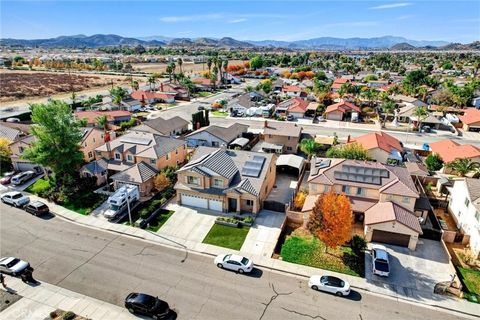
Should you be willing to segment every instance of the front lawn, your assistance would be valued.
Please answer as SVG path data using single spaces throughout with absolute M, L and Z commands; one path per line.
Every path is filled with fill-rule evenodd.
M 199 91 L 201 92 L 197 92 L 197 95 L 200 97 L 207 97 L 211 95 L 212 95 L 212 93 L 207 91 Z
M 107 198 L 105 195 L 88 192 L 84 194 L 76 194 L 71 198 L 64 201 L 60 205 L 67 209 L 71 210 L 83 215 L 87 215 L 91 213 L 94 209 L 101 205 Z
M 480 296 L 480 271 L 458 267 L 459 270 L 464 283 L 470 293 Z
M 232 249 L 236 250 L 240 250 L 249 231 L 250 227 L 244 227 L 238 228 L 232 227 L 216 224 L 214 224 L 207 235 L 203 241 L 203 243 L 209 244 Z
M 297 229 L 288 237 L 282 247 L 280 255 L 284 261 L 315 267 L 332 271 L 351 275 L 364 277 L 365 260 L 363 255 L 357 256 L 353 253 L 351 248 L 347 246 L 339 247 L 335 249 L 328 248 L 328 253 L 325 252 L 325 247 L 324 243 L 304 229 Z
M 162 209 L 160 213 L 155 220 L 149 222 L 149 223 L 146 229 L 153 232 L 157 232 L 173 214 L 175 212 L 172 210 L 164 210 Z
M 48 180 L 41 178 L 43 179 L 39 179 L 36 181 L 26 189 L 25 190 L 25 191 L 33 194 L 38 195 L 47 190 L 50 188 L 50 180 Z
M 210 113 L 214 116 L 221 117 L 226 117 L 228 116 L 228 112 L 220 111 L 213 111 Z

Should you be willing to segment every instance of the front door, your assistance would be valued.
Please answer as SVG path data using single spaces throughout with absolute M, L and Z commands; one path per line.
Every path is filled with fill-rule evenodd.
M 229 198 L 229 212 L 236 212 L 237 210 L 237 199 L 233 198 Z

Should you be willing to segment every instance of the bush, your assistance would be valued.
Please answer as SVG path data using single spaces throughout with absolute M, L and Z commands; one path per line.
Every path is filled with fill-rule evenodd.
M 73 320 L 76 316 L 76 314 L 75 313 L 71 311 L 67 311 L 63 316 L 62 319 L 65 320 Z
M 373 112 L 373 108 L 369 107 L 364 107 L 362 110 L 363 113 L 369 113 Z
M 425 158 L 425 163 L 429 171 L 436 171 L 440 170 L 443 166 L 443 160 L 436 154 L 431 154 Z
M 359 256 L 366 250 L 367 246 L 367 244 L 364 238 L 360 236 L 356 235 L 354 235 L 351 241 L 350 246 L 352 250 L 352 251 L 355 255 Z
M 54 319 L 58 317 L 58 314 L 56 310 L 51 312 L 50 313 L 49 315 L 51 319 Z

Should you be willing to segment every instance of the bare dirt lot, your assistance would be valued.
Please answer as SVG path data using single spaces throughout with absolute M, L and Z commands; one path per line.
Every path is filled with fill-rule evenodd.
M 135 71 L 150 72 L 155 72 L 160 73 L 165 72 L 166 68 L 168 64 L 164 63 L 135 63 L 131 65 Z M 194 74 L 207 70 L 207 64 L 200 63 L 196 64 L 187 62 L 182 63 L 182 70 L 185 74 L 189 75 Z M 229 65 L 243 64 L 243 61 L 241 60 L 230 60 Z M 176 71 L 179 71 L 178 66 Z

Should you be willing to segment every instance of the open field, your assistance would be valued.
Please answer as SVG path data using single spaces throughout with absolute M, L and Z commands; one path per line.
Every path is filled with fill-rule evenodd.
M 3 102 L 27 98 L 40 97 L 48 97 L 60 93 L 68 93 L 72 91 L 79 92 L 91 88 L 102 87 L 113 84 L 115 85 L 127 83 L 125 77 L 109 77 L 98 75 L 85 75 L 62 73 L 34 72 L 11 72 L 7 70 L 3 70 L 0 74 L 0 101 Z
M 133 67 L 135 71 L 150 72 L 155 72 L 160 73 L 165 72 L 166 68 L 168 64 L 164 63 L 132 63 L 132 67 Z M 182 70 L 185 74 L 190 75 L 201 72 L 202 71 L 207 70 L 207 63 L 203 64 L 201 63 L 197 64 L 184 62 L 182 65 Z M 240 60 L 230 60 L 229 65 L 241 64 L 244 61 Z M 177 68 L 179 72 L 178 65 L 177 67 Z

